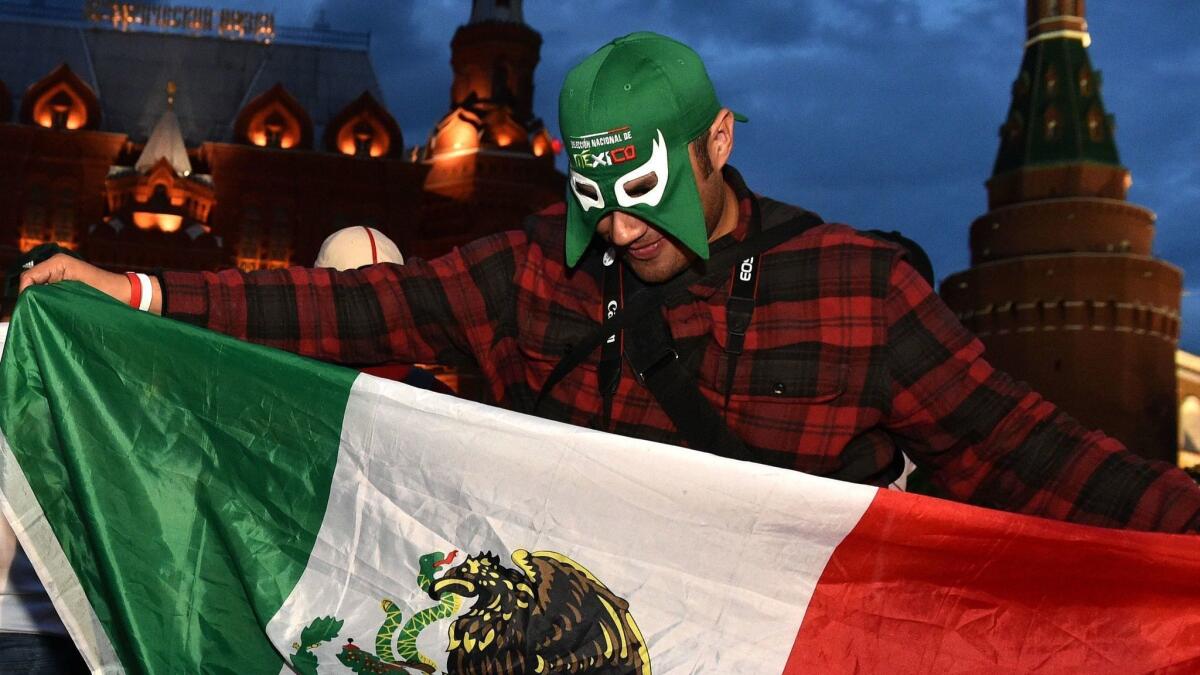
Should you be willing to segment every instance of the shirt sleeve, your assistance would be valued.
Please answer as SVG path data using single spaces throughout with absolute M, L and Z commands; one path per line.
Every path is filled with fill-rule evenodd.
M 893 266 L 886 303 L 888 360 L 892 383 L 892 407 L 886 425 L 904 440 L 913 461 L 930 472 L 933 483 L 957 500 L 982 506 L 1101 526 L 1176 532 L 1200 530 L 1200 489 L 1186 474 L 1171 465 L 1141 458 L 1104 433 L 1087 429 L 1046 399 L 985 362 L 983 344 L 961 325 L 951 311 L 908 264 L 899 258 Z
M 516 264 L 525 257 L 528 241 L 523 232 L 505 232 L 478 240 L 431 261 L 412 259 L 407 265 L 379 264 L 342 272 L 296 267 L 279 270 L 200 272 L 164 272 L 162 278 L 164 315 L 246 340 L 324 360 L 353 365 L 368 365 L 391 361 L 440 363 L 451 365 L 478 362 L 506 321 L 512 321 Z

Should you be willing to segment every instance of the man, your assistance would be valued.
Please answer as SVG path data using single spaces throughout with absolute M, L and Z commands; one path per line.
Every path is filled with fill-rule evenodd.
M 337 362 L 475 362 L 500 405 L 622 434 L 695 447 L 849 481 L 884 484 L 893 478 L 900 446 L 930 473 L 937 486 L 956 499 L 997 508 L 1106 526 L 1185 532 L 1200 528 L 1200 490 L 1178 469 L 1139 459 L 1100 432 L 1089 432 L 1035 393 L 993 369 L 981 358 L 982 346 L 956 320 L 893 244 L 818 219 L 804 211 L 752 194 L 730 164 L 737 114 L 720 106 L 703 65 L 692 49 L 662 36 L 638 32 L 607 44 L 569 73 L 560 95 L 560 124 L 571 155 L 567 201 L 530 218 L 526 230 L 489 236 L 435 260 L 373 266 L 341 273 L 319 270 L 164 274 L 151 282 L 149 310 L 251 340 Z M 26 273 L 21 286 L 77 278 L 128 302 L 132 282 L 68 259 L 54 258 Z M 669 372 L 675 397 L 646 387 Z M 750 255 L 743 252 L 769 239 L 780 241 Z M 582 363 L 555 371 L 564 358 Z

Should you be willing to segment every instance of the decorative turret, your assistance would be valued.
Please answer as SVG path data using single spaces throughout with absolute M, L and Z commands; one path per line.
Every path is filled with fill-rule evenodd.
M 165 160 L 178 176 L 186 177 L 191 174 L 192 168 L 178 120 L 173 109 L 176 90 L 174 81 L 167 84 L 167 108 L 154 127 L 145 147 L 135 164 L 135 169 L 141 173 L 146 173 L 160 160 Z
M 991 208 L 1030 199 L 1063 196 L 1091 196 L 1124 199 L 1129 183 L 1129 172 L 1120 164 L 1114 136 L 1115 122 L 1106 112 L 1100 96 L 1101 74 L 1093 69 L 1086 51 L 1090 42 L 1082 0 L 1027 0 L 1027 39 L 1023 62 L 1012 88 L 1012 105 L 1000 131 L 1001 143 L 988 189 Z M 1064 172 L 1067 163 L 1075 168 Z
M 475 24 L 489 22 L 506 22 L 523 24 L 522 0 L 473 0 L 469 24 Z
M 455 245 L 490 232 L 517 227 L 525 216 L 563 197 L 565 177 L 554 168 L 554 156 L 561 147 L 533 111 L 534 72 L 539 60 L 541 36 L 524 22 L 520 0 L 473 0 L 469 23 L 459 26 L 451 41 L 451 61 L 454 77 L 450 92 L 450 110 L 431 131 L 425 144 L 413 149 L 412 160 L 431 165 L 423 187 L 435 197 L 424 202 L 424 221 L 438 226 L 426 237 L 441 246 Z
M 1144 456 L 1173 460 L 1175 445 L 1175 344 L 1178 338 L 1181 273 L 1177 268 L 1151 256 L 1155 215 L 1148 209 L 1125 201 L 1131 173 L 1119 162 L 1113 119 L 1102 106 L 1100 73 L 1093 68 L 1086 50 L 1090 43 L 1083 0 L 1026 0 L 1026 50 L 1012 89 L 1012 104 L 1000 131 L 1000 145 L 991 178 L 987 182 L 989 211 L 970 225 L 971 269 L 949 276 L 940 287 L 944 299 L 987 346 L 989 360 L 1045 395 L 1088 426 L 1104 429 Z
M 222 243 L 219 238 L 212 235 L 208 222 L 217 198 L 211 175 L 194 172 L 174 108 L 176 86 L 173 81 L 167 83 L 167 105 L 132 166 L 122 162 L 110 167 L 105 183 L 106 218 L 91 227 L 83 247 L 84 255 L 133 267 L 153 264 L 155 257 L 173 249 L 214 266 L 220 261 Z
M 541 36 L 522 21 L 521 0 L 474 0 L 470 22 L 458 28 L 451 42 L 454 81 L 451 88 L 451 108 L 480 103 L 502 105 L 511 108 L 514 117 L 523 123 L 532 121 L 533 74 L 540 57 Z

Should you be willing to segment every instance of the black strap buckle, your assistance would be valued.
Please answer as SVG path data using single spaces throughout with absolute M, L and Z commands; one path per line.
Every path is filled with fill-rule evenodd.
M 658 357 L 644 369 L 640 369 L 631 359 L 630 364 L 633 368 L 637 381 L 644 386 L 646 385 L 646 380 L 652 377 L 663 368 L 678 360 L 679 356 L 677 351 L 673 347 L 668 349 Z

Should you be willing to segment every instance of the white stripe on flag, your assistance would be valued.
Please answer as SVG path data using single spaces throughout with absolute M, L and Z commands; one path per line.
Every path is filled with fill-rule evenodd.
M 87 598 L 81 585 L 31 490 L 23 472 L 18 468 L 14 469 L 16 461 L 5 437 L 0 432 L 0 511 L 10 524 L 27 556 L 35 569 L 67 630 L 93 673 L 125 673 L 104 629 Z
M 511 569 L 510 555 L 517 549 L 556 551 L 580 563 L 625 601 L 648 643 L 654 673 L 697 672 L 779 673 L 784 667 L 813 590 L 834 548 L 856 524 L 877 491 L 873 487 L 853 485 L 570 426 L 446 397 L 365 375 L 358 378 L 349 398 L 329 505 L 309 564 L 295 590 L 267 627 L 273 643 L 287 655 L 311 620 L 328 615 L 346 621 L 337 638 L 313 651 L 323 668 L 333 664 L 349 637 L 363 650 L 374 651 L 375 635 L 385 619 L 380 600 L 391 599 L 403 610 L 402 622 L 435 602 L 417 586 L 417 558 L 432 551 L 493 552 Z M 442 620 L 420 634 L 421 651 L 444 667 L 448 621 Z

